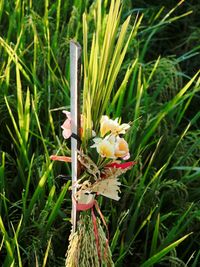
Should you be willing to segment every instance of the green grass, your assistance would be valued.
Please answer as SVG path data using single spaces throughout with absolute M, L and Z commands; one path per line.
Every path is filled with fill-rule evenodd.
M 69 141 L 63 141 L 60 126 L 64 119 L 61 111 L 69 108 L 70 101 L 69 86 L 69 40 L 74 39 L 79 41 L 83 48 L 82 67 L 82 110 L 87 119 L 84 126 L 84 148 L 88 145 L 87 140 L 91 135 L 92 122 L 97 132 L 101 114 L 107 114 L 115 118 L 120 117 L 123 122 L 133 122 L 127 138 L 132 160 L 137 160 L 138 164 L 121 179 L 123 185 L 120 202 L 101 200 L 101 209 L 108 223 L 110 234 L 110 244 L 116 266 L 199 266 L 199 250 L 200 238 L 198 226 L 200 215 L 199 197 L 200 193 L 199 172 L 200 134 L 199 129 L 200 121 L 199 102 L 200 79 L 199 72 L 192 73 L 191 68 L 194 61 L 195 69 L 200 47 L 195 42 L 195 36 L 175 44 L 183 48 L 186 42 L 188 50 L 181 49 L 183 53 L 176 56 L 166 49 L 165 34 L 181 23 L 195 22 L 193 15 L 195 11 L 192 6 L 188 10 L 185 2 L 174 7 L 144 7 L 143 1 L 132 10 L 132 2 L 127 0 L 122 6 L 120 1 L 71 1 L 36 1 L 0 1 L 0 178 L 0 266 L 64 266 L 70 228 L 71 206 L 69 187 L 70 166 L 63 163 L 51 163 L 49 156 L 56 153 L 70 156 Z M 155 50 L 159 41 L 159 52 Z

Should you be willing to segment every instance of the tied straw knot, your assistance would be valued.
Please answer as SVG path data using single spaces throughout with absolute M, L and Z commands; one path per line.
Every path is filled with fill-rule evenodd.
M 107 233 L 106 246 L 104 254 L 104 258 L 106 257 L 107 249 L 108 251 L 109 234 L 108 227 L 106 223 L 105 219 L 101 211 L 97 201 L 96 200 L 92 200 L 91 202 L 87 204 L 83 204 L 79 203 L 76 202 L 76 210 L 79 211 L 84 211 L 91 210 L 92 219 L 94 232 L 96 245 L 99 259 L 99 262 L 101 262 L 101 254 L 99 240 L 98 230 L 97 223 L 97 219 L 94 210 L 94 206 L 100 217 L 106 229 Z

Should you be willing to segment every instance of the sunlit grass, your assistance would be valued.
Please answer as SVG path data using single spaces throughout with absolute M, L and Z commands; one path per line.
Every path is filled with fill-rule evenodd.
M 155 36 L 167 27 L 188 16 L 192 16 L 190 11 L 176 15 L 182 1 L 170 10 L 162 8 L 146 19 L 146 13 L 131 11 L 132 16 L 124 15 L 122 1 L 94 1 L 91 6 L 89 1 L 73 1 L 72 5 L 67 1 L 28 1 L 0 1 L 0 21 L 1 25 L 0 48 L 0 124 L 1 128 L 0 139 L 0 260 L 1 266 L 64 266 L 64 259 L 70 231 L 71 203 L 69 189 L 70 165 L 50 162 L 50 155 L 57 153 L 70 155 L 69 142 L 63 143 L 60 127 L 63 120 L 61 109 L 69 109 L 70 100 L 69 87 L 69 40 L 74 39 L 80 42 L 83 49 L 82 64 L 82 111 L 87 119 L 84 126 L 84 140 L 91 136 L 92 125 L 96 130 L 101 115 L 106 114 L 122 118 L 125 123 L 131 121 L 131 129 L 127 137 L 130 145 L 131 160 L 137 160 L 137 164 L 122 180 L 122 196 L 119 202 L 102 201 L 102 211 L 108 221 L 110 232 L 110 244 L 116 266 L 145 266 L 161 265 L 182 266 L 189 264 L 194 267 L 199 265 L 199 238 L 195 224 L 199 219 L 199 168 L 200 134 L 198 129 L 200 112 L 195 112 L 188 116 L 188 111 L 193 109 L 193 99 L 199 97 L 200 83 L 199 71 L 192 77 L 182 72 L 179 64 L 198 55 L 199 47 L 194 48 L 178 58 L 163 57 L 159 54 L 150 62 L 146 61 L 151 51 L 151 45 L 156 42 Z M 162 89 L 174 91 L 171 95 Z M 171 63 L 173 71 L 168 71 Z

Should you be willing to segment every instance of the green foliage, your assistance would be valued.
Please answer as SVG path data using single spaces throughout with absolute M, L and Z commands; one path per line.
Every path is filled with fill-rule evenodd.
M 0 177 L 0 266 L 63 266 L 70 230 L 71 204 L 69 190 L 70 182 L 65 179 L 70 173 L 70 165 L 50 162 L 50 155 L 57 152 L 64 155 L 70 155 L 69 144 L 62 141 L 60 126 L 63 120 L 61 110 L 69 108 L 69 40 L 74 39 L 80 42 L 83 48 L 83 89 L 82 100 L 83 112 L 87 119 L 84 126 L 84 137 L 91 136 L 92 123 L 96 130 L 101 114 L 106 114 L 122 118 L 124 122 L 132 121 L 128 139 L 132 159 L 138 161 L 132 170 L 122 178 L 123 187 L 120 202 L 102 201 L 101 209 L 107 220 L 110 231 L 110 242 L 115 266 L 199 266 L 199 248 L 200 239 L 198 226 L 200 215 L 199 197 L 200 193 L 199 173 L 200 133 L 198 128 L 200 124 L 199 99 L 200 82 L 199 71 L 195 72 L 200 48 L 197 43 L 199 27 L 196 17 L 197 8 L 182 1 L 172 8 L 166 0 L 166 9 L 158 2 L 150 7 L 143 1 L 125 1 L 123 6 L 120 1 L 60 1 L 27 1 L 23 0 L 11 1 L 0 1 Z M 181 25 L 187 25 L 190 20 L 194 22 L 192 34 L 188 29 L 187 39 L 184 34 L 176 44 L 169 38 L 167 45 L 165 40 L 169 33 Z M 176 53 L 179 46 L 182 54 Z

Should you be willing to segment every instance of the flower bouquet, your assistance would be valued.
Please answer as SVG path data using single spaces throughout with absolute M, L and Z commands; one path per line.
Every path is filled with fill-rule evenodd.
M 76 231 L 72 231 L 69 240 L 69 246 L 66 255 L 66 267 L 87 267 L 114 266 L 109 245 L 109 233 L 107 224 L 98 204 L 98 196 L 103 196 L 117 201 L 120 199 L 119 195 L 121 183 L 119 177 L 130 169 L 136 163 L 132 161 L 126 162 L 130 157 L 128 144 L 123 137 L 130 128 L 130 124 L 120 124 L 119 119 L 112 120 L 108 116 L 103 115 L 100 120 L 99 128 L 97 133 L 91 130 L 91 138 L 87 141 L 88 147 L 80 146 L 78 153 L 79 169 L 79 178 L 76 183 L 71 185 L 76 189 L 76 194 L 72 196 L 72 200 L 76 205 L 77 216 Z M 74 138 L 71 129 L 71 116 L 69 111 L 63 111 L 66 115 L 66 119 L 62 126 L 63 132 L 64 139 Z M 68 162 L 72 161 L 70 157 L 56 156 L 52 156 L 51 160 L 59 160 Z M 83 130 L 85 117 L 81 116 L 81 127 L 80 131 L 82 143 L 84 141 Z

